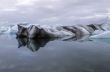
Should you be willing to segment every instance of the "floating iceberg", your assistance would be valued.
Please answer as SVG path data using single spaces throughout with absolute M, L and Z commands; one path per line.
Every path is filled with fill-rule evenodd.
M 10 34 L 18 32 L 17 31 L 17 25 L 11 25 L 7 26 L 1 26 L 0 29 L 0 34 L 8 34 L 6 33 Z
M 78 37 L 86 35 L 92 35 L 95 31 L 99 30 L 100 31 L 106 31 L 101 27 L 102 25 L 103 24 L 99 25 L 101 24 L 96 24 L 84 25 L 80 25 L 66 26 L 55 26 L 41 25 L 32 25 L 24 26 L 19 24 L 18 26 L 17 37 L 21 37 L 36 38 L 45 38 L 50 37 L 48 38 L 53 37 L 58 37 L 73 36 L 78 36 Z
M 16 34 L 18 30 L 18 25 L 17 24 L 15 25 L 1 25 L 0 30 L 0 34 Z M 27 26 L 28 26 L 28 24 L 22 24 L 20 25 Z
M 102 24 L 102 28 L 106 31 L 110 31 L 110 23 L 105 23 L 107 24 Z
M 18 31 L 17 27 L 18 29 L 17 25 L 12 25 L 14 26 L 9 26 L 8 30 L 3 33 L 6 33 L 14 34 Z
M 97 35 L 102 33 L 106 31 L 100 30 L 96 30 L 91 34 L 93 35 Z
M 106 31 L 100 34 L 91 36 L 90 38 L 110 38 L 110 31 Z
M 33 24 L 26 24 L 21 23 L 20 25 L 26 28 L 31 28 L 32 25 L 36 26 L 37 28 L 41 30 L 41 29 L 45 32 L 50 33 L 48 34 L 53 34 L 55 37 L 55 35 L 60 37 L 67 36 L 65 35 L 73 36 L 78 35 L 76 36 L 80 35 L 78 36 L 82 35 L 80 36 L 84 35 L 88 35 L 86 34 L 91 35 L 93 35 L 89 38 L 110 38 L 109 35 L 110 28 L 110 24 L 109 23 L 99 24 L 95 24 L 81 25 L 66 26 L 61 25 L 63 26 L 60 25 L 60 26 L 43 25 Z M 0 28 L 0 34 L 16 34 L 19 30 L 18 29 L 18 25 L 17 24 L 15 25 L 2 25 Z M 33 31 L 33 30 L 34 29 L 30 30 Z

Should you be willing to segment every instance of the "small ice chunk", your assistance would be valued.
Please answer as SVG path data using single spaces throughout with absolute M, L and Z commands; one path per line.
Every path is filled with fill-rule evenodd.
M 100 34 L 91 36 L 90 38 L 110 38 L 110 31 L 106 31 Z

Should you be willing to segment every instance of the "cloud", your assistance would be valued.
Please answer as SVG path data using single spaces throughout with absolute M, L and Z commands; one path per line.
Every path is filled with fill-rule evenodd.
M 5 8 L 1 10 L 4 11 L 9 11 L 7 12 L 12 11 L 17 11 L 17 8 Z
M 31 23 L 48 24 L 77 24 L 82 23 L 82 24 L 86 23 L 99 22 L 99 20 L 106 19 L 106 17 L 110 15 L 110 4 L 109 6 L 110 1 L 108 0 L 0 0 L 0 18 L 2 22 L 5 21 L 10 23 L 19 22 L 27 22 Z
M 38 0 L 17 0 L 17 1 L 16 5 L 20 6 L 21 5 L 33 5 L 35 3 L 33 2 Z

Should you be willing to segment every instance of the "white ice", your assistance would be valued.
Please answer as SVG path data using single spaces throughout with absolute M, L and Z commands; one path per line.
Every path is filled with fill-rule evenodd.
M 101 34 L 91 36 L 90 38 L 110 38 L 110 31 L 104 31 L 106 32 L 100 33 Z

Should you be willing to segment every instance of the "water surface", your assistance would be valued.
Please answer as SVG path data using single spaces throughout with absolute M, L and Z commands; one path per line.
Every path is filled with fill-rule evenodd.
M 16 39 L 15 36 L 5 35 L 1 35 L 0 38 L 0 72 L 110 72 L 110 39 L 92 39 L 94 40 L 88 39 L 89 38 L 83 40 L 83 38 L 79 40 L 77 38 L 71 39 L 65 39 L 63 40 L 59 39 L 53 40 L 55 39 L 44 39 L 36 40 L 20 39 Z

